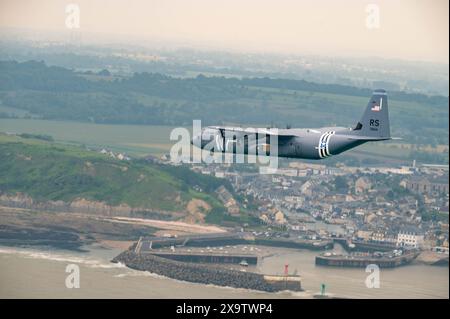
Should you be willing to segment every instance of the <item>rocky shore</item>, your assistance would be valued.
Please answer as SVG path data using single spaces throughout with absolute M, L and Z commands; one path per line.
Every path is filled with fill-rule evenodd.
M 449 264 L 449 256 L 445 254 L 431 251 L 422 251 L 419 255 L 416 260 L 417 263 L 421 264 L 437 266 L 448 266 Z
M 185 217 L 183 213 L 152 209 L 141 207 L 131 207 L 125 204 L 121 204 L 116 206 L 108 205 L 106 202 L 89 200 L 84 198 L 80 198 L 67 202 L 59 200 L 55 201 L 50 200 L 46 201 L 38 201 L 27 195 L 22 193 L 11 194 L 3 193 L 0 189 L 0 206 L 15 208 L 28 209 L 39 211 L 54 212 L 62 212 L 81 213 L 85 214 L 112 217 L 116 216 L 127 217 L 150 218 L 165 220 L 170 220 L 182 217 Z
M 271 292 L 282 290 L 271 284 L 265 280 L 264 275 L 255 273 L 227 269 L 210 265 L 194 264 L 170 260 L 149 254 L 137 254 L 130 250 L 127 250 L 113 259 L 112 262 L 120 262 L 133 269 L 143 271 L 147 271 L 171 278 L 179 280 L 204 284 L 211 284 L 220 286 L 224 286 L 257 290 Z

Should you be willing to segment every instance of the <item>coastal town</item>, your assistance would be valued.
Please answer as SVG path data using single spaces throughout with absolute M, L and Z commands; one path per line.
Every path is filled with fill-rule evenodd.
M 230 231 L 218 234 L 176 236 L 168 234 L 163 237 L 142 237 L 130 248 L 115 258 L 113 262 L 120 262 L 133 269 L 144 270 L 191 282 L 204 282 L 204 278 L 197 276 L 199 272 L 208 276 L 208 281 L 221 285 L 267 291 L 287 290 L 302 291 L 301 277 L 289 271 L 286 263 L 284 274 L 262 273 L 258 266 L 265 257 L 271 255 L 265 250 L 273 247 L 315 251 L 315 267 L 365 267 L 394 268 L 417 262 L 433 266 L 448 265 L 448 222 L 449 200 L 448 165 L 417 165 L 414 161 L 411 166 L 388 167 L 380 166 L 352 167 L 340 164 L 332 167 L 320 164 L 290 161 L 286 163 L 273 174 L 262 174 L 250 167 L 242 167 L 224 164 L 190 164 L 190 169 L 196 172 L 221 178 L 231 189 L 222 185 L 216 189 L 217 197 L 223 204 L 230 219 L 220 224 Z M 157 159 L 149 159 L 165 165 L 173 165 L 167 158 Z M 228 271 L 226 279 L 214 274 L 224 270 Z M 243 215 L 252 216 L 253 223 L 243 219 Z M 166 272 L 169 267 L 174 267 L 174 271 Z
M 230 230 L 249 234 L 255 238 L 279 241 L 284 240 L 281 246 L 290 247 L 285 242 L 314 241 L 326 248 L 331 243 L 340 243 L 347 252 L 360 251 L 373 253 L 388 252 L 393 257 L 399 250 L 420 252 L 419 259 L 429 264 L 448 264 L 449 244 L 449 165 L 417 164 L 415 160 L 408 165 L 381 165 L 351 166 L 341 163 L 330 165 L 305 161 L 285 160 L 277 170 L 268 174 L 262 173 L 255 165 L 212 163 L 175 163 L 171 161 L 170 154 L 159 157 L 149 155 L 145 160 L 162 165 L 185 166 L 197 173 L 216 177 L 225 181 L 228 188 L 222 185 L 216 189 L 215 193 L 226 209 L 225 214 L 231 217 L 219 223 Z M 132 160 L 125 154 L 117 154 L 116 159 Z M 113 153 L 102 148 L 101 153 L 109 157 Z M 203 192 L 200 186 L 194 185 L 196 191 Z M 242 216 L 250 217 L 253 223 L 248 223 L 249 219 Z
M 224 179 L 229 181 L 233 189 L 229 190 L 222 186 L 216 192 L 226 208 L 229 215 L 237 217 L 245 212 L 256 218 L 265 228 L 259 227 L 254 233 L 258 235 L 311 239 L 343 238 L 349 242 L 372 244 L 375 249 L 385 250 L 391 248 L 402 247 L 436 252 L 448 256 L 448 229 L 449 197 L 448 165 L 416 165 L 415 161 L 409 166 L 388 167 L 382 166 L 353 167 L 340 164 L 333 166 L 313 163 L 289 161 L 274 174 L 261 174 L 257 171 L 227 164 L 193 164 L 189 167 L 194 171 Z M 165 157 L 165 164 L 171 164 Z

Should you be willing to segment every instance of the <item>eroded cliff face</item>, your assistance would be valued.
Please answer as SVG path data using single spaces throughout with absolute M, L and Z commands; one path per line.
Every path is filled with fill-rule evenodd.
M 34 203 L 33 199 L 29 196 L 25 194 L 19 193 L 14 194 L 16 195 L 6 194 L 0 194 L 0 204 L 4 206 L 12 207 L 25 208 L 32 208 L 34 204 Z
M 70 202 L 59 201 L 38 201 L 26 194 L 20 193 L 12 194 L 0 193 L 0 206 L 4 206 L 18 208 L 31 209 L 41 211 L 70 212 L 106 216 L 145 217 L 163 219 L 170 219 L 179 218 L 185 216 L 186 212 L 175 212 L 137 207 L 131 207 L 125 204 L 121 204 L 117 206 L 111 206 L 104 202 L 90 200 L 83 198 L 78 198 Z
M 187 213 L 185 217 L 184 216 L 184 221 L 188 223 L 204 223 L 206 214 L 210 212 L 211 208 L 211 206 L 206 202 L 200 199 L 191 199 L 186 206 L 186 211 Z
M 125 204 L 121 204 L 117 206 L 111 206 L 103 202 L 97 201 L 93 201 L 82 198 L 78 198 L 73 201 L 69 204 L 70 211 L 75 212 L 80 212 L 92 214 L 97 214 L 109 216 L 129 216 L 133 212 L 133 208 Z

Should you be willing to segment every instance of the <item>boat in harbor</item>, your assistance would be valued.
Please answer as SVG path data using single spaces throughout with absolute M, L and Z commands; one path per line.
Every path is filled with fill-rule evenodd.
M 249 265 L 245 259 L 243 260 L 238 264 L 245 267 L 246 267 L 250 266 Z

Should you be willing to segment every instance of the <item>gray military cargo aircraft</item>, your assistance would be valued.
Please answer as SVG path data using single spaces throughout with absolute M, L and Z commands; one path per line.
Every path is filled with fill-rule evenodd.
M 292 128 L 274 130 L 263 128 L 250 128 L 210 126 L 203 129 L 199 135 L 193 137 L 191 144 L 198 147 L 212 152 L 272 155 L 280 157 L 311 159 L 319 160 L 341 153 L 367 142 L 387 140 L 391 139 L 389 121 L 387 92 L 382 89 L 376 89 L 373 94 L 361 119 L 354 128 L 336 127 L 326 127 L 310 129 Z M 276 138 L 277 151 L 275 155 L 271 153 L 271 144 L 275 144 Z

